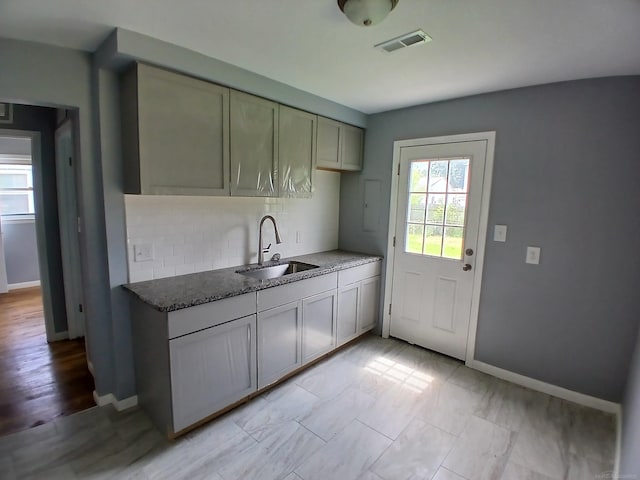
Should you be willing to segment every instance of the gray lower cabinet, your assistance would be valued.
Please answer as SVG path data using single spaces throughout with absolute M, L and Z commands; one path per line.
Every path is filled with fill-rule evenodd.
M 262 388 L 278 380 L 288 373 L 302 366 L 301 340 L 302 330 L 302 301 L 297 301 L 258 313 L 257 349 L 258 353 L 258 388 Z
M 336 289 L 303 299 L 302 304 L 303 312 L 302 347 L 303 363 L 309 362 L 330 351 L 336 347 L 336 302 L 337 298 Z
M 233 321 L 174 339 L 170 340 L 170 366 L 174 431 L 179 431 L 256 391 L 256 315 L 251 315 Z
M 280 105 L 279 116 L 279 173 L 280 197 L 311 197 L 312 191 L 312 174 L 316 156 L 316 132 L 317 116 L 303 111 Z
M 360 309 L 360 282 L 342 287 L 338 289 L 337 335 L 337 345 L 339 346 L 358 336 L 360 332 L 358 321 Z
M 122 143 L 125 176 L 125 193 L 180 195 L 229 195 L 229 89 L 221 86 L 144 64 L 136 64 L 133 68 L 121 77 L 121 107 Z
M 361 284 L 360 319 L 358 330 L 358 333 L 373 329 L 378 323 L 379 316 L 380 280 L 380 276 L 378 276 L 362 280 Z
M 380 261 L 285 284 L 169 312 L 159 311 L 135 298 L 131 305 L 137 392 L 139 402 L 160 430 L 173 437 L 213 415 L 269 386 L 348 341 L 375 327 L 379 314 Z
M 377 326 L 379 319 L 379 304 L 381 262 L 374 262 L 338 272 L 337 332 L 337 346 L 342 345 Z
M 232 90 L 230 96 L 230 147 L 231 169 L 231 195 L 273 197 L 278 196 L 278 182 L 277 175 L 278 153 L 279 105 L 274 102 L 238 91 Z

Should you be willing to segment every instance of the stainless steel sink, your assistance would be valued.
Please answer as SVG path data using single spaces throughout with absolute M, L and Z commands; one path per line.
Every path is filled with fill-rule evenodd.
M 261 280 L 276 278 L 312 269 L 318 268 L 318 266 L 301 262 L 293 261 L 276 265 L 262 267 L 253 269 L 239 270 L 235 272 L 246 276 Z

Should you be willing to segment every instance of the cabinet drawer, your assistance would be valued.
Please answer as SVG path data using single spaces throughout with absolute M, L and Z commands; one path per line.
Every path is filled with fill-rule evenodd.
M 174 312 L 170 312 L 168 318 L 168 334 L 170 339 L 224 323 L 237 318 L 242 317 L 256 313 L 256 293 L 249 293 L 242 295 L 236 296 L 200 305 L 179 310 Z
M 338 274 L 338 286 L 340 287 L 375 276 L 380 275 L 381 267 L 381 261 L 377 261 L 355 267 L 339 271 Z
M 291 302 L 336 288 L 337 284 L 337 272 L 323 275 L 260 291 L 257 292 L 257 308 L 259 312 L 287 303 Z

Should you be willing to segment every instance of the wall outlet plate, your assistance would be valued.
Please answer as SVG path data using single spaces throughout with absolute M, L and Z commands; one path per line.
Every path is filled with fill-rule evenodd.
M 134 245 L 134 261 L 138 262 L 153 261 L 154 257 L 153 245 L 149 243 L 141 244 Z

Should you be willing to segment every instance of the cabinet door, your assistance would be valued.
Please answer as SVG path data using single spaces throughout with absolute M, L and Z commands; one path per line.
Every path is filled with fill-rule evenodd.
M 279 164 L 278 177 L 280 181 L 280 197 L 310 197 L 312 189 L 312 171 L 315 163 L 316 149 L 316 128 L 317 116 L 281 105 L 279 113 Z
M 362 280 L 361 285 L 360 321 L 359 330 L 361 332 L 377 327 L 379 316 L 380 275 L 369 279 Z
M 171 382 L 174 432 L 177 432 L 257 390 L 256 365 L 256 315 L 251 315 L 224 324 L 170 340 L 170 352 Z
M 324 293 L 303 299 L 303 318 L 302 347 L 303 363 L 308 362 L 328 352 L 334 348 L 336 344 L 336 336 L 335 332 L 336 324 L 336 290 L 332 290 Z
M 348 125 L 342 125 L 341 166 L 341 170 L 358 171 L 362 169 L 363 135 L 363 130 L 359 128 Z
M 317 167 L 322 168 L 335 169 L 337 170 L 341 168 L 340 155 L 341 157 L 341 123 L 322 117 L 318 117 L 317 138 Z
M 262 388 L 284 376 L 302 365 L 301 356 L 301 335 L 302 331 L 301 324 L 302 319 L 301 302 L 299 301 L 258 313 L 257 328 L 258 337 L 257 341 L 258 357 L 258 388 Z
M 356 337 L 360 332 L 358 328 L 358 317 L 360 305 L 360 282 L 339 288 L 338 291 L 337 316 L 337 345 L 339 346 Z
M 229 195 L 229 141 L 228 136 L 229 114 L 229 89 L 182 75 L 145 65 L 139 64 L 137 68 L 138 82 L 137 88 L 138 116 L 138 150 L 140 193 L 146 194 Z M 126 129 L 136 128 L 136 125 L 122 125 Z
M 264 99 L 236 91 L 231 91 L 230 109 L 231 195 L 242 196 L 260 196 L 269 197 L 278 195 L 277 170 L 278 148 L 278 104 Z

